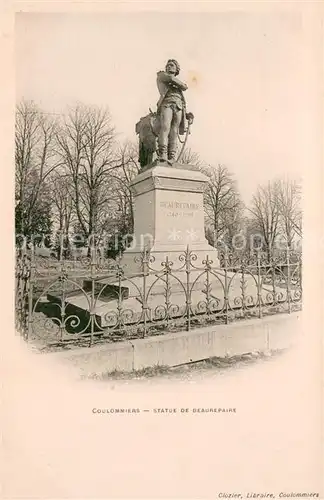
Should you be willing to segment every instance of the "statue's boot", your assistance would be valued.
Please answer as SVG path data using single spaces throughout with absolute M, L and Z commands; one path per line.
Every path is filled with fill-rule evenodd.
M 176 148 L 169 148 L 168 153 L 168 163 L 172 165 L 176 160 Z
M 167 162 L 168 160 L 167 150 L 167 146 L 162 146 L 160 145 L 158 149 L 158 153 L 159 161 L 163 162 Z

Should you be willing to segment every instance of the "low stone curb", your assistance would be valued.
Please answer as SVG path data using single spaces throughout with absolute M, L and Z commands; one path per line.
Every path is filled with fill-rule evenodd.
M 224 357 L 241 355 L 252 352 L 264 352 L 289 348 L 297 342 L 302 330 L 301 311 L 289 314 L 280 314 L 259 319 L 244 320 L 226 325 L 216 325 L 194 329 L 189 332 L 168 333 L 164 335 L 109 344 L 105 344 L 73 350 L 49 353 L 46 355 L 74 364 L 79 368 L 83 376 L 99 375 L 116 371 L 129 372 L 155 366 L 165 366 L 172 367 L 213 357 Z

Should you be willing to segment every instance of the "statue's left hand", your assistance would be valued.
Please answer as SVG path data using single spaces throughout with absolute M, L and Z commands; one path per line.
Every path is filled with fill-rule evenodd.
M 191 125 L 192 124 L 194 120 L 194 116 L 193 113 L 189 112 L 187 113 L 186 114 L 186 118 L 188 121 L 189 125 Z

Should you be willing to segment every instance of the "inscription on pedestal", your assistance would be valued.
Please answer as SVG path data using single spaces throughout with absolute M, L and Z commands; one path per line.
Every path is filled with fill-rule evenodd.
M 196 203 L 192 203 L 175 201 L 167 202 L 169 201 L 160 201 L 160 207 L 163 211 L 167 217 L 194 217 L 194 212 L 200 209 L 200 205 Z

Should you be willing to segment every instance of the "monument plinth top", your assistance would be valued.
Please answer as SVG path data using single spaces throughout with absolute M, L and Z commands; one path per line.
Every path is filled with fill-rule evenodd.
M 148 188 L 153 189 L 170 189 L 178 191 L 197 192 L 203 192 L 205 184 L 208 180 L 204 174 L 196 168 L 189 165 L 175 164 L 171 167 L 164 164 L 166 163 L 158 163 L 140 172 L 133 180 L 130 185 L 131 188 L 135 196 Z

